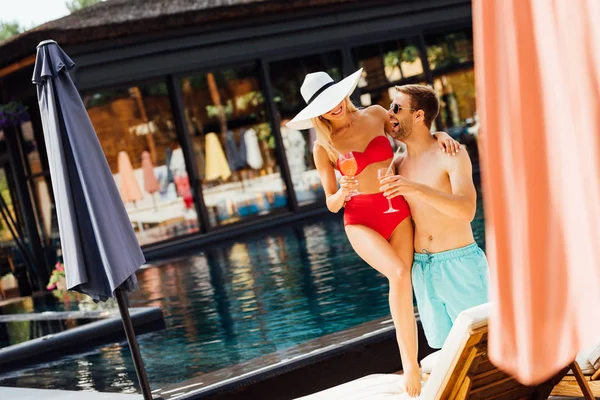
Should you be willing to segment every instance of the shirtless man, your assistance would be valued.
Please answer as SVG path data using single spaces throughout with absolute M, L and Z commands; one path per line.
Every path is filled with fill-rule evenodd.
M 431 126 L 439 111 L 439 101 L 433 89 L 423 85 L 406 85 L 396 87 L 397 93 L 388 113 L 392 127 L 392 136 L 406 144 L 408 153 L 398 160 L 396 166 L 397 175 L 383 179 L 380 188 L 389 199 L 403 194 L 408 202 L 415 227 L 414 236 L 414 260 L 412 270 L 412 281 L 423 327 L 430 347 L 441 348 L 458 314 L 465 309 L 487 302 L 488 278 L 488 267 L 485 255 L 475 242 L 470 224 L 476 213 L 476 192 L 472 178 L 472 166 L 467 151 L 462 147 L 452 158 L 440 152 L 436 139 L 430 133 Z

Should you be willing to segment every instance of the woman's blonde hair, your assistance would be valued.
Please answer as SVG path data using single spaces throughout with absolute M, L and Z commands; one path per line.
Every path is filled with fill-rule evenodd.
M 317 138 L 316 143 L 322 146 L 327 152 L 330 159 L 334 164 L 338 157 L 334 150 L 332 143 L 331 136 L 333 129 L 331 122 L 321 116 L 310 119 L 316 131 L 316 136 Z M 349 120 L 355 118 L 354 113 L 359 110 L 352 102 L 348 96 L 344 99 Z

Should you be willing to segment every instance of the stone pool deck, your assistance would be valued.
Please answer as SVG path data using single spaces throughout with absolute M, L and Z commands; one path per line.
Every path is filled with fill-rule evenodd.
M 48 390 L 42 389 L 14 388 L 10 387 L 0 387 L 0 399 L 5 400 L 38 400 L 42 399 L 47 400 L 106 400 L 114 399 L 117 400 L 143 400 L 143 396 L 139 394 L 124 394 L 106 393 L 79 391 Z
M 401 366 L 392 320 L 388 317 L 368 322 L 347 330 L 323 336 L 305 343 L 223 369 L 200 375 L 195 378 L 175 384 L 162 385 L 151 381 L 155 394 L 160 395 L 166 400 L 205 400 L 209 399 L 228 400 L 265 399 L 294 399 L 373 373 L 388 373 L 400 370 Z M 420 347 L 421 359 L 432 351 L 425 343 L 425 339 L 419 323 Z

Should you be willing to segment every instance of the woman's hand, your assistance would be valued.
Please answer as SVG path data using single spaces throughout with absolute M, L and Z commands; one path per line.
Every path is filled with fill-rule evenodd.
M 449 135 L 445 132 L 441 131 L 434 134 L 438 142 L 438 144 L 442 151 L 446 152 L 448 155 L 452 156 L 457 155 L 459 151 L 461 146 L 459 142 L 455 140 Z
M 349 197 L 348 196 L 351 191 L 357 188 L 358 184 L 358 181 L 354 178 L 349 177 L 344 175 L 345 176 L 342 176 L 339 182 L 340 186 L 340 191 L 341 189 L 344 194 L 344 196 L 346 200 L 347 201 Z

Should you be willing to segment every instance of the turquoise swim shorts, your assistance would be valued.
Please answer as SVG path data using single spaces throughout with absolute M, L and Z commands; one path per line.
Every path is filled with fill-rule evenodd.
M 412 271 L 412 280 L 420 318 L 429 346 L 433 348 L 441 348 L 455 320 L 460 312 L 488 301 L 488 265 L 484 252 L 474 243 L 465 247 L 437 253 L 415 253 Z

